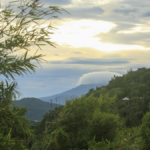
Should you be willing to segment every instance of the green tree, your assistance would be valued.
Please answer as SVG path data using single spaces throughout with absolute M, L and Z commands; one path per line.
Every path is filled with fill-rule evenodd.
M 36 46 L 38 50 L 43 48 L 41 47 L 46 44 L 55 47 L 55 43 L 51 42 L 50 35 L 54 33 L 52 32 L 55 27 L 51 26 L 50 19 L 54 18 L 58 18 L 57 14 L 61 13 L 65 10 L 55 6 L 47 6 L 43 4 L 38 0 L 18 0 L 9 2 L 5 8 L 1 4 L 0 15 L 0 78 L 0 121 L 0 149 L 3 150 L 9 149 L 13 150 L 17 150 L 25 149 L 31 147 L 32 143 L 31 132 L 29 128 L 28 120 L 24 116 L 26 111 L 25 108 L 20 109 L 16 107 L 9 109 L 13 99 L 17 97 L 19 93 L 16 89 L 18 84 L 15 81 L 15 76 L 17 75 L 19 76 L 28 73 L 34 72 L 38 65 L 43 59 L 44 54 L 38 54 L 36 50 L 33 55 L 29 55 L 29 51 L 31 51 L 32 46 Z
M 114 101 L 113 97 L 109 99 L 107 95 L 103 95 L 104 97 L 97 98 L 89 97 L 84 97 L 71 101 L 67 101 L 65 105 L 60 113 L 57 118 L 54 125 L 55 127 L 55 131 L 50 134 L 47 138 L 47 146 L 49 143 L 49 150 L 52 146 L 54 150 L 59 150 L 59 147 L 63 147 L 65 149 L 81 150 L 86 149 L 86 150 L 90 147 L 89 143 L 93 140 L 94 136 L 96 142 L 100 142 L 107 139 L 108 140 L 112 141 L 118 131 L 118 130 L 121 126 L 120 119 L 117 115 L 110 114 L 110 108 Z M 65 140 L 60 140 L 60 136 L 63 139 L 67 139 Z
M 150 148 L 150 112 L 147 112 L 144 116 L 142 120 L 141 131 L 141 136 L 144 140 L 144 148 L 142 149 L 147 150 L 149 150 Z
M 37 137 L 41 142 L 43 139 L 44 134 L 46 137 L 46 134 L 50 134 L 55 130 L 55 127 L 54 126 L 50 126 L 50 122 L 52 125 L 53 121 L 54 123 L 56 119 L 61 111 L 63 107 L 64 106 L 58 106 L 60 107 L 56 107 L 55 110 L 49 110 L 49 112 L 48 112 L 44 115 L 42 120 L 36 125 L 36 133 Z M 48 133 L 47 132 L 43 132 L 45 131 L 48 130 Z

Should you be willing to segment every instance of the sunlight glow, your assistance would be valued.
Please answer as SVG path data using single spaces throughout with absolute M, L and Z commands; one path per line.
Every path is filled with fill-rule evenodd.
M 80 20 L 78 21 L 72 21 L 64 23 L 63 25 L 58 27 L 58 29 L 54 35 L 51 35 L 53 41 L 57 43 L 58 45 L 66 47 L 80 48 L 84 47 L 88 47 L 93 48 L 97 50 L 108 52 L 116 51 L 121 50 L 136 50 L 134 49 L 143 50 L 149 50 L 149 48 L 145 48 L 141 46 L 135 45 L 123 45 L 119 44 L 103 43 L 99 40 L 101 39 L 95 36 L 101 33 L 105 33 L 109 32 L 112 28 L 116 26 L 115 24 L 108 22 L 101 21 L 87 20 Z M 141 30 L 139 29 L 138 29 L 136 30 Z
M 81 5 L 79 6 L 83 5 L 81 6 L 86 5 L 87 7 L 87 5 L 91 7 L 92 6 L 94 6 L 106 4 L 110 2 L 109 0 L 99 0 L 101 1 L 95 0 L 91 0 L 93 1 L 89 0 L 84 1 L 82 0 L 73 0 L 73 3 L 76 5 Z
M 141 32 L 150 32 L 150 28 L 149 27 L 145 27 L 139 26 L 134 28 L 131 30 L 129 30 L 125 31 L 127 30 L 123 31 L 119 31 L 118 33 L 130 34 L 139 32 L 143 33 Z

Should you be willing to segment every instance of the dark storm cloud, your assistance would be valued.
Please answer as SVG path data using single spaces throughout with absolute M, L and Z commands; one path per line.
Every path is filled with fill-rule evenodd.
M 47 4 L 52 5 L 67 5 L 72 3 L 72 0 L 50 0 L 52 1 L 48 0 L 40 0 Z
M 114 65 L 118 64 L 116 65 L 122 64 L 126 64 L 130 62 L 129 60 L 120 58 L 116 59 L 117 58 L 113 59 L 100 59 L 84 58 L 70 58 L 69 60 L 63 61 L 53 61 L 49 63 L 54 64 L 75 64 L 90 65 Z

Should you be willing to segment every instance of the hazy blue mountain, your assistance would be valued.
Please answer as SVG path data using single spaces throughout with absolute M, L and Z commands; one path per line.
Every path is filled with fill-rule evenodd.
M 28 113 L 26 114 L 27 118 L 29 118 L 31 120 L 41 120 L 45 114 L 46 113 L 51 109 L 56 109 L 54 108 L 58 106 L 58 104 L 51 103 L 45 102 L 36 98 L 23 98 L 23 99 L 15 101 L 13 104 L 22 107 L 26 106 L 28 110 Z
M 80 85 L 76 87 L 62 93 L 50 96 L 38 98 L 40 99 L 47 102 L 51 102 L 52 100 L 52 103 L 56 103 L 61 105 L 65 105 L 66 100 L 69 99 L 73 99 L 77 97 L 81 97 L 83 95 L 87 94 L 90 89 L 92 88 L 96 89 L 94 88 L 102 86 L 105 84 L 101 85 L 103 84 L 84 84 Z

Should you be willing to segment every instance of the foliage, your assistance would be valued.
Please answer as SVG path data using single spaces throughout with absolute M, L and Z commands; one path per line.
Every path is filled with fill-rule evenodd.
M 116 115 L 110 114 L 109 111 L 110 111 L 109 107 L 112 104 L 114 100 L 109 98 L 107 102 L 107 96 L 106 99 L 100 98 L 99 99 L 90 97 L 91 98 L 87 98 L 83 97 L 82 98 L 73 100 L 74 101 L 67 101 L 65 106 L 62 109 L 58 116 L 55 120 L 54 127 L 55 125 L 55 130 L 49 134 L 49 135 L 46 140 L 46 142 L 48 138 L 50 142 L 44 144 L 49 144 L 49 150 L 52 146 L 55 150 L 60 149 L 57 147 L 63 147 L 67 149 L 88 149 L 88 142 L 92 140 L 94 136 L 97 142 L 104 140 L 102 139 L 107 139 L 111 141 L 112 141 L 116 134 L 120 126 L 121 128 L 120 118 Z M 66 137 L 66 141 L 63 141 L 59 140 L 58 132 L 59 133 Z M 107 106 L 109 100 L 109 106 L 108 105 Z
M 15 99 L 19 93 L 17 90 L 17 84 L 14 80 L 16 75 L 22 75 L 25 73 L 30 73 L 35 72 L 37 65 L 35 62 L 40 63 L 43 57 L 43 55 L 36 52 L 33 55 L 29 53 L 32 46 L 37 46 L 40 50 L 42 45 L 47 44 L 51 46 L 56 46 L 50 39 L 50 34 L 53 34 L 52 30 L 55 28 L 51 26 L 51 24 L 44 20 L 48 20 L 52 18 L 57 18 L 54 13 L 60 13 L 65 10 L 55 6 L 45 6 L 37 0 L 23 1 L 25 0 L 18 0 L 10 3 L 5 8 L 1 8 L 0 13 L 0 72 L 1 76 L 0 87 L 0 150 L 17 150 L 15 149 L 23 150 L 33 149 L 48 150 L 97 150 L 101 149 L 106 150 L 146 150 L 150 149 L 150 141 L 149 137 L 150 133 L 150 114 L 149 110 L 150 94 L 150 69 L 140 68 L 135 71 L 129 70 L 126 75 L 119 77 L 114 76 L 107 86 L 96 88 L 96 90 L 92 89 L 83 97 L 67 101 L 64 107 L 59 107 L 46 113 L 42 121 L 38 125 L 33 128 L 30 127 L 29 121 L 25 116 L 26 108 L 20 108 L 16 106 L 10 108 L 13 99 Z M 129 101 L 123 101 L 123 97 L 128 97 Z M 20 56 L 19 53 L 23 53 Z
M 36 127 L 36 135 L 38 135 L 38 139 L 42 140 L 44 134 L 51 134 L 55 129 L 54 125 L 53 124 L 61 111 L 63 107 L 64 106 L 60 106 L 58 107 L 57 107 L 53 110 L 49 110 L 49 112 L 48 112 L 44 115 L 42 120 L 39 122 L 38 123 Z M 48 133 L 45 133 L 45 130 L 48 130 Z
M 125 75 L 117 77 L 118 76 L 115 76 L 112 78 L 107 86 L 98 88 L 97 89 L 92 91 L 91 93 L 90 90 L 87 96 L 90 95 L 94 97 L 98 97 L 102 95 L 103 93 L 107 93 L 110 97 L 116 97 L 116 101 L 112 107 L 112 113 L 117 114 L 119 114 L 120 117 L 123 118 L 127 127 L 134 127 L 139 125 L 142 123 L 142 119 L 144 115 L 149 109 L 148 105 L 150 101 L 150 78 L 149 73 L 150 75 L 150 69 L 148 68 L 140 68 L 135 71 L 129 70 Z M 130 99 L 128 100 L 121 100 L 125 97 L 127 97 Z
M 32 145 L 32 132 L 29 126 L 29 124 L 28 119 L 25 118 L 26 108 L 21 108 L 21 109 L 17 107 L 12 107 L 14 108 L 10 109 L 9 105 L 5 105 L 5 107 L 1 101 L 0 106 L 0 143 L 0 149 L 4 150 L 9 149 L 26 149 L 28 146 L 29 148 L 31 143 Z
M 96 142 L 94 138 L 90 143 L 91 146 L 90 146 L 89 150 L 97 150 L 101 149 L 106 150 L 144 150 L 143 148 L 144 144 L 143 144 L 144 142 L 140 136 L 140 127 L 136 128 L 123 128 L 118 132 L 116 136 L 112 142 L 107 140 L 103 140 L 102 142 Z
M 144 145 L 145 145 L 144 149 L 147 150 L 149 150 L 150 148 L 150 112 L 147 112 L 145 116 L 143 117 L 142 121 L 141 132 L 141 136 L 144 140 Z
M 150 102 L 149 91 L 149 84 L 150 79 L 148 75 L 150 74 L 150 69 L 140 68 L 136 71 L 129 70 L 127 74 L 120 77 L 115 77 L 111 80 L 107 86 L 96 88 L 96 90 L 92 89 L 83 97 L 72 100 L 67 101 L 66 104 L 58 114 L 54 117 L 50 123 L 45 121 L 52 117 L 47 115 L 44 119 L 45 125 L 45 131 L 47 131 L 47 135 L 45 139 L 44 148 L 57 150 L 61 149 L 76 150 L 97 150 L 101 149 L 106 150 L 146 150 L 150 149 L 149 144 L 149 133 L 150 129 L 149 122 L 149 107 L 148 103 Z M 129 100 L 123 100 L 121 99 L 128 96 Z M 47 127 L 51 127 L 48 129 Z
M 35 120 L 39 121 L 42 120 L 43 116 L 51 109 L 54 110 L 57 106 L 58 108 L 59 104 L 56 104 L 42 101 L 36 98 L 24 98 L 20 100 L 18 100 L 12 103 L 12 105 L 16 105 L 22 108 L 23 107 L 27 107 L 28 111 L 26 114 L 26 117 L 31 120 Z
M 55 18 L 57 17 L 53 14 L 56 13 L 60 13 L 64 10 L 58 7 L 52 6 L 47 7 L 47 8 L 37 0 L 24 1 L 22 0 L 18 0 L 9 3 L 8 6 L 0 11 L 0 23 L 1 21 L 0 28 L 0 41 L 1 39 L 0 48 L 0 69 L 0 74 L 1 74 L 7 78 L 7 79 L 10 78 L 14 79 L 14 75 L 22 75 L 25 73 L 30 73 L 34 71 L 37 66 L 35 63 L 31 63 L 33 60 L 39 63 L 41 60 L 43 56 L 42 54 L 37 54 L 35 51 L 35 54 L 31 56 L 28 56 L 28 51 L 32 48 L 30 47 L 36 45 L 40 50 L 42 45 L 48 44 L 51 46 L 55 46 L 55 45 L 52 41 L 51 43 L 50 34 L 53 34 L 52 30 L 54 29 L 51 25 L 51 24 L 47 22 L 48 18 Z M 20 56 L 16 55 L 12 55 L 12 54 L 16 54 L 15 52 L 19 53 L 17 52 L 24 50 L 25 50 L 24 54 Z M 15 5 L 17 8 L 17 13 L 15 10 Z M 43 21 L 45 17 L 46 21 Z
M 54 47 L 55 45 L 50 38 L 50 34 L 53 34 L 52 30 L 55 28 L 50 25 L 50 19 L 58 17 L 54 15 L 63 12 L 64 10 L 58 7 L 54 6 L 46 6 L 42 4 L 39 0 L 27 0 L 29 1 L 21 0 L 14 1 L 10 1 L 5 8 L 1 7 L 0 12 L 0 72 L 1 76 L 0 83 L 0 149 L 4 150 L 9 149 L 14 150 L 18 149 L 20 150 L 24 149 L 28 149 L 32 147 L 32 141 L 33 139 L 32 132 L 29 126 L 29 121 L 25 117 L 26 109 L 15 106 L 11 109 L 10 108 L 13 99 L 16 99 L 19 93 L 16 89 L 18 84 L 14 81 L 16 75 L 20 76 L 26 73 L 30 73 L 35 72 L 36 68 L 42 59 L 44 55 L 36 53 L 37 51 L 29 53 L 32 47 L 33 46 L 37 46 L 38 49 L 41 49 L 41 46 L 47 44 Z

